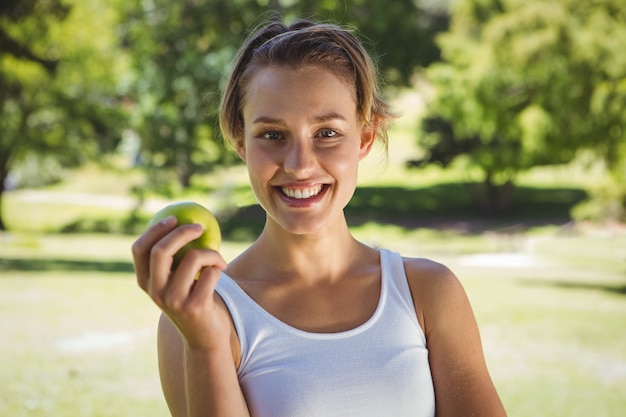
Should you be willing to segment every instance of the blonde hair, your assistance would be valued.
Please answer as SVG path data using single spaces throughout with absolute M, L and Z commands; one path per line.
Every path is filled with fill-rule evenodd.
M 318 66 L 329 70 L 346 82 L 353 92 L 360 121 L 364 123 L 376 123 L 378 138 L 387 150 L 387 131 L 389 123 L 395 116 L 381 96 L 375 65 L 359 40 L 348 30 L 335 25 L 301 20 L 288 26 L 277 21 L 269 23 L 258 30 L 244 43 L 236 56 L 231 74 L 227 81 L 222 98 L 219 117 L 220 127 L 226 140 L 236 147 L 242 144 L 244 137 L 244 124 L 242 114 L 247 84 L 258 69 L 270 66 L 285 66 L 298 69 L 304 67 Z

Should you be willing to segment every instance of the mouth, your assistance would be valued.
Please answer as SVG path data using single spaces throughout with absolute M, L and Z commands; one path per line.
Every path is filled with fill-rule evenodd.
M 279 187 L 280 191 L 286 196 L 293 199 L 298 200 L 304 200 L 312 198 L 317 196 L 322 193 L 326 186 L 322 184 L 308 187 L 296 187 L 298 188 L 290 187 Z

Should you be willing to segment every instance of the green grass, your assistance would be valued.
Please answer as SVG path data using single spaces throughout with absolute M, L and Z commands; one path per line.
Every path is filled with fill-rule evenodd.
M 139 415 L 166 416 L 156 374 L 154 325 L 158 313 L 140 293 L 135 286 L 130 273 L 105 273 L 90 271 L 3 271 L 0 281 L 0 326 L 4 338 L 0 352 L 0 393 L 0 414 L 9 416 L 124 416 Z M 101 338 L 109 339 L 110 346 L 99 347 L 93 342 Z
M 599 269 L 586 271 L 586 286 L 568 285 L 569 273 L 575 271 L 564 267 L 552 270 L 535 269 L 531 271 L 500 270 L 501 277 L 495 277 L 493 270 L 460 268 L 465 285 L 472 300 L 482 332 L 488 364 L 510 416 L 620 416 L 626 411 L 626 399 L 623 394 L 626 383 L 626 336 L 623 331 L 626 320 L 626 296 L 623 285 L 616 284 L 616 277 Z
M 156 327 L 159 311 L 135 283 L 130 256 L 132 237 L 107 235 L 41 235 L 16 233 L 0 235 L 0 330 L 2 334 L 0 351 L 0 415 L 17 417 L 36 416 L 116 417 L 131 416 L 168 416 L 159 383 L 156 364 Z M 223 253 L 229 260 L 243 249 L 238 244 L 226 244 Z
M 513 246 L 507 237 L 421 229 L 406 231 L 400 227 L 369 224 L 354 230 L 360 239 L 414 256 L 427 256 L 449 265 L 460 277 L 472 302 L 481 329 L 487 360 L 495 383 L 511 417 L 542 416 L 622 416 L 626 410 L 626 398 L 622 395 L 626 382 L 626 336 L 623 325 L 626 321 L 626 236 L 616 234 L 604 236 L 559 236 L 556 228 L 518 235 Z M 21 416 L 167 416 L 156 369 L 155 330 L 158 311 L 135 285 L 129 253 L 132 236 L 95 235 L 41 235 L 3 234 L 0 261 L 0 326 L 3 336 L 0 352 L 0 415 Z M 527 264 L 479 263 L 510 255 L 528 256 Z M 245 247 L 245 243 L 225 242 L 224 257 L 231 259 Z M 483 253 L 491 253 L 493 258 L 474 258 Z

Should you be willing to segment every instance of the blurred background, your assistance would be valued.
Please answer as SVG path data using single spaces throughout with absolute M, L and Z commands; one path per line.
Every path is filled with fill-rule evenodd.
M 459 275 L 472 301 L 482 334 L 488 366 L 510 416 L 623 416 L 626 412 L 626 118 L 626 3 L 622 0 L 106 0 L 3 0 L 0 4 L 0 371 L 0 416 L 167 416 L 156 369 L 155 332 L 159 311 L 135 285 L 129 247 L 155 211 L 171 201 L 186 199 L 204 204 L 218 215 L 224 235 L 224 257 L 231 260 L 257 236 L 265 220 L 248 186 L 246 171 L 220 136 L 216 117 L 221 87 L 237 49 L 251 29 L 271 17 L 281 16 L 288 22 L 304 17 L 352 26 L 376 60 L 384 81 L 386 97 L 401 115 L 391 130 L 388 155 L 382 147 L 361 163 L 361 184 L 345 213 L 356 236 L 367 243 L 446 263 Z

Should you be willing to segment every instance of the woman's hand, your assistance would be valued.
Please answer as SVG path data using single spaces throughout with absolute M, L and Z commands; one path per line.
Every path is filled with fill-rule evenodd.
M 172 270 L 174 254 L 180 250 L 184 245 L 200 236 L 203 230 L 199 224 L 187 224 L 176 227 L 176 217 L 168 217 L 147 230 L 132 246 L 132 250 L 138 285 L 143 289 L 176 327 L 188 349 L 210 350 L 219 347 L 224 347 L 224 343 L 228 343 L 231 329 L 230 320 L 225 310 L 217 307 L 215 289 L 221 273 L 226 267 L 226 263 L 218 252 L 207 249 L 193 249 L 187 252 L 176 269 Z

